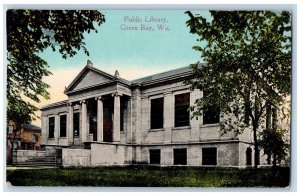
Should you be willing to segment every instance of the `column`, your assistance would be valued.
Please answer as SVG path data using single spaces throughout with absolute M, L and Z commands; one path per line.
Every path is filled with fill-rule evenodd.
M 113 124 L 113 142 L 119 142 L 120 140 L 120 96 L 122 96 L 118 93 L 114 93 L 116 94 L 113 94 L 114 98 L 114 107 Z
M 126 128 L 127 126 L 126 131 L 126 143 L 132 143 L 132 100 L 131 96 L 128 100 L 127 107 L 127 117 L 126 121 L 127 119 Z
M 60 119 L 58 114 L 55 114 L 55 118 L 54 133 L 55 142 L 58 146 L 59 143 L 59 139 L 60 135 L 59 131 L 60 133 Z
M 48 129 L 47 123 L 48 125 L 48 118 L 46 116 L 42 116 L 42 122 L 41 120 L 42 126 L 42 144 L 45 144 L 43 145 L 47 144 L 48 132 L 47 128 Z
M 200 140 L 200 123 L 202 122 L 199 120 L 203 118 L 200 116 L 196 117 L 194 117 L 194 118 L 190 120 L 191 129 L 190 136 L 190 141 L 192 142 L 196 142 Z M 195 101 L 201 97 L 202 95 L 200 90 L 198 89 L 194 89 L 190 94 L 190 105 L 195 105 Z M 192 116 L 192 112 L 190 112 L 190 117 Z
M 73 128 L 74 130 L 73 124 L 73 120 L 74 112 L 73 108 L 72 103 L 69 103 L 68 106 L 68 124 L 67 128 L 68 126 L 67 136 L 68 140 L 68 144 L 71 145 L 73 144 L 73 130 L 74 132 Z
M 132 143 L 137 144 L 141 144 L 141 114 L 142 116 L 141 109 L 141 92 L 139 88 L 140 87 L 138 87 L 134 89 L 132 93 L 132 98 L 131 119 L 132 125 L 131 123 L 132 129 Z
M 172 129 L 174 126 L 174 100 L 173 96 L 171 92 L 164 94 L 164 131 L 164 143 L 171 143 L 172 139 Z
M 103 142 L 103 104 L 101 96 L 96 98 L 97 102 L 97 141 L 99 142 Z
M 81 128 L 82 132 L 81 130 L 82 136 L 82 142 L 86 142 L 87 140 L 87 107 L 86 100 L 82 100 L 81 102 L 80 100 L 81 106 L 81 115 L 82 119 L 81 124 L 82 130 Z

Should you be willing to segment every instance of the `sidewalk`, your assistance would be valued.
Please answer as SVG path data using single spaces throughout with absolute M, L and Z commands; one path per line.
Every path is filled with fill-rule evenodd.
M 45 166 L 33 167 L 24 167 L 10 166 L 6 166 L 5 169 L 8 170 L 25 169 L 23 170 L 30 169 L 47 169 L 52 168 L 55 169 L 60 167 L 49 166 Z

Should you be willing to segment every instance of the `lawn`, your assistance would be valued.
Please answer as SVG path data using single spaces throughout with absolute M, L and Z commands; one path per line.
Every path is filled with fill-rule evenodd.
M 156 167 L 142 166 L 138 167 L 132 166 L 127 167 L 107 167 L 85 168 L 69 168 L 27 169 L 7 170 L 7 181 L 10 181 L 13 186 L 82 186 L 105 187 L 190 187 L 285 187 L 289 186 L 290 172 L 289 168 L 265 169 L 260 169 L 256 170 L 250 169 L 233 169 L 182 167 Z

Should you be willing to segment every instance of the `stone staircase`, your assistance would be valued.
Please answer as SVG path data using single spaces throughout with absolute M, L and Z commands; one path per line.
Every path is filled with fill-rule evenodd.
M 27 160 L 23 162 L 18 163 L 14 166 L 21 167 L 56 167 L 56 162 L 55 155 L 47 155 L 49 156 L 37 157 L 32 157 Z

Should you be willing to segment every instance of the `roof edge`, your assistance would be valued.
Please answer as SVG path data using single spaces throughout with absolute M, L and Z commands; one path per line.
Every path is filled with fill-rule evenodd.
M 54 108 L 59 107 L 65 105 L 67 105 L 68 101 L 69 100 L 62 100 L 64 101 L 57 102 L 43 106 L 40 110 L 42 111 L 46 111 L 45 110 Z

